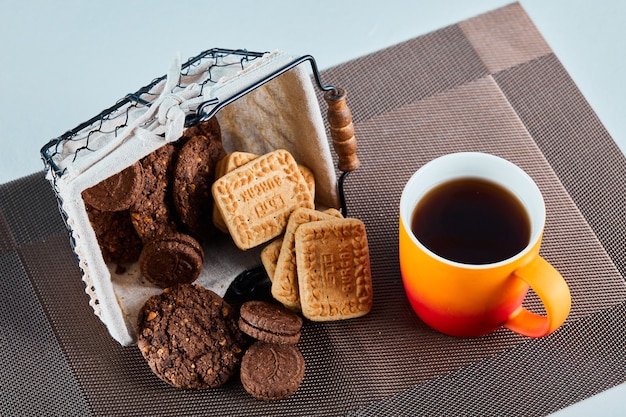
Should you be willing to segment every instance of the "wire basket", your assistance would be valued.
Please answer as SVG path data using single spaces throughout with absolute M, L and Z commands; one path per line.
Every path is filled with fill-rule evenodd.
M 314 81 L 328 105 L 327 123 L 321 122 L 326 144 L 326 125 L 329 126 L 340 174 L 332 185 L 331 202 L 323 205 L 340 207 L 345 217 L 347 210 L 344 191 L 344 182 L 348 174 L 359 167 L 351 113 L 345 103 L 345 91 L 332 85 L 323 84 L 314 58 L 309 55 L 293 58 L 280 53 L 252 52 L 242 49 L 213 48 L 205 51 L 181 64 L 176 62 L 167 74 L 154 80 L 134 93 L 128 94 L 113 105 L 43 146 L 41 153 L 58 200 L 61 214 L 70 233 L 70 241 L 79 263 L 94 312 L 107 326 L 112 336 L 124 346 L 135 341 L 133 314 L 123 310 L 124 298 L 110 281 L 112 272 L 99 257 L 91 253 L 94 243 L 80 194 L 91 180 L 92 185 L 112 174 L 110 165 L 123 167 L 138 160 L 141 155 L 124 150 L 140 136 L 148 135 L 152 148 L 157 148 L 159 140 L 172 141 L 171 134 L 180 136 L 180 129 L 189 127 L 218 115 L 220 110 L 295 69 L 302 73 L 302 64 L 308 63 L 312 71 L 305 76 L 310 85 Z M 248 263 L 236 280 L 237 292 L 251 285 L 242 283 L 242 279 L 258 279 L 257 269 Z M 309 118 L 321 120 L 321 113 L 316 100 Z M 169 118 L 173 106 L 179 117 L 162 125 L 161 119 Z M 170 126 L 180 124 L 178 131 Z M 151 295 L 149 291 L 138 298 Z M 167 102 L 170 107 L 163 109 Z M 99 169 L 103 165 L 109 169 Z

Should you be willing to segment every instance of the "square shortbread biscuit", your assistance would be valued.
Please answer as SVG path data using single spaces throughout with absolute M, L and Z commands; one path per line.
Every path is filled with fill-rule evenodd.
M 237 168 L 238 168 L 259 157 L 257 154 L 246 152 L 235 151 L 218 161 L 216 165 L 215 178 L 217 179 Z M 298 166 L 311 193 L 311 198 L 315 201 L 315 180 L 313 172 L 304 165 L 298 164 Z M 224 233 L 228 233 L 228 229 L 218 209 L 214 204 L 212 215 L 212 220 L 215 226 Z
M 252 153 L 235 151 L 227 155 L 219 161 L 217 162 L 215 170 L 215 179 L 218 179 L 235 169 L 242 166 L 260 156 Z M 223 219 L 216 205 L 213 205 L 212 220 L 214 225 L 220 230 L 225 233 L 228 233 L 228 228 Z
M 300 299 L 299 295 L 295 249 L 295 233 L 298 227 L 303 224 L 316 221 L 338 218 L 342 218 L 341 213 L 335 209 L 330 209 L 325 212 L 304 208 L 297 208 L 291 215 L 288 221 L 278 259 L 277 260 L 271 287 L 272 296 L 286 307 L 292 310 L 300 311 Z
M 296 252 L 300 299 L 303 316 L 313 321 L 327 321 L 353 318 L 363 316 L 371 310 L 373 299 L 368 243 L 364 224 L 360 220 L 350 218 L 318 221 L 301 225 L 296 232 Z
M 315 180 L 313 172 L 307 167 L 301 164 L 298 164 L 298 167 L 305 181 L 313 199 L 314 201 L 315 199 Z
M 298 207 L 314 208 L 314 202 L 300 170 L 291 154 L 284 150 L 277 150 L 261 156 L 215 180 L 212 189 L 214 200 L 236 246 L 243 250 L 253 248 L 274 238 L 283 233 L 291 212 Z
M 257 158 L 259 155 L 251 153 L 235 151 L 226 155 L 226 156 L 216 163 L 216 179 L 235 169 Z
M 280 237 L 275 239 L 263 248 L 261 252 L 261 261 L 271 282 L 272 281 L 275 273 L 276 266 L 279 256 L 283 240 L 284 238 Z

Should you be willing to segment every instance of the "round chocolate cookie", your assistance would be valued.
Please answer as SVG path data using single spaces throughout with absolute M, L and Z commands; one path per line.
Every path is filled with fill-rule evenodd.
M 104 211 L 114 211 L 125 210 L 129 208 L 139 195 L 143 187 L 143 178 L 142 167 L 138 161 L 132 165 L 82 192 L 82 196 L 85 202 L 96 209 Z
M 131 222 L 128 210 L 116 211 L 101 211 L 86 204 L 86 211 L 92 227 L 95 233 L 104 261 L 110 263 L 122 264 L 134 262 L 138 260 L 143 247 L 142 241 L 137 234 Z
M 168 143 L 140 160 L 143 172 L 143 187 L 139 195 L 130 208 L 132 222 L 137 232 L 144 242 L 152 240 L 161 235 L 177 232 L 174 213 L 171 201 L 169 186 L 172 161 L 175 157 L 177 149 L 172 143 Z
M 245 333 L 254 338 L 268 343 L 287 344 L 294 344 L 299 341 L 301 333 L 302 321 L 301 317 L 282 306 L 268 302 L 255 300 L 245 302 L 240 308 L 239 328 Z
M 200 244 L 193 237 L 180 233 L 173 233 L 151 241 L 144 246 L 139 258 L 139 264 L 142 275 L 155 285 L 165 288 L 176 284 L 191 283 L 196 280 L 202 269 L 204 258 L 204 253 Z
M 212 212 L 213 200 L 211 188 L 215 175 L 215 164 L 226 155 L 221 139 L 220 129 L 217 119 L 214 117 L 191 132 L 193 136 L 187 137 L 189 130 L 182 138 L 183 142 L 176 161 L 173 176 L 172 191 L 173 201 L 181 222 L 186 226 L 189 233 L 199 239 L 207 239 L 215 232 L 212 220 Z
M 140 311 L 138 318 L 137 345 L 153 372 L 164 381 L 175 387 L 197 389 L 213 388 L 224 384 L 235 372 L 243 354 L 244 339 L 236 325 L 236 311 L 215 293 L 196 285 L 183 284 L 169 288 L 147 300 Z
M 272 344 L 258 341 L 247 350 L 242 359 L 240 373 L 241 381 L 245 390 L 257 399 L 268 401 L 284 399 L 295 393 L 303 380 L 305 365 L 303 356 L 295 345 L 288 345 Z

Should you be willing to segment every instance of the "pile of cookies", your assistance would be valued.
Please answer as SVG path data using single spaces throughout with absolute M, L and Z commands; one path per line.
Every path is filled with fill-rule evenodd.
M 191 283 L 197 278 L 202 268 L 204 257 L 201 242 L 215 235 L 215 229 L 211 221 L 212 200 L 211 189 L 214 179 L 216 163 L 226 155 L 222 145 L 220 128 L 216 118 L 187 129 L 179 141 L 164 145 L 124 170 L 83 191 L 82 197 L 105 262 L 121 265 L 138 261 L 143 278 L 163 288 L 179 283 Z
M 245 390 L 257 399 L 268 401 L 287 398 L 297 391 L 304 377 L 305 362 L 303 357 L 296 345 L 300 338 L 300 332 L 302 325 L 302 319 L 296 314 L 281 306 L 263 301 L 247 301 L 240 308 L 239 328 L 246 334 L 256 340 L 248 349 L 242 359 L 240 373 L 241 381 Z
M 302 312 L 303 316 L 312 321 L 327 321 L 354 318 L 367 314 L 371 309 L 373 301 L 367 238 L 364 225 L 360 220 L 344 218 L 336 209 L 330 209 L 323 212 L 305 208 L 297 208 L 290 216 L 284 235 L 271 243 L 262 250 L 261 256 L 263 264 L 272 282 L 271 290 L 272 296 L 286 307 L 294 311 Z
M 372 308 L 372 289 L 367 238 L 364 224 L 358 219 L 346 218 L 336 209 L 320 211 L 315 208 L 315 179 L 310 170 L 297 162 L 288 151 L 277 150 L 261 155 L 242 152 L 226 153 L 222 145 L 220 128 L 216 118 L 187 129 L 180 141 L 166 144 L 126 169 L 82 193 L 83 198 L 105 262 L 121 265 L 137 261 L 143 277 L 164 290 L 149 298 L 140 311 L 137 323 L 138 346 L 153 372 L 174 387 L 202 389 L 223 385 L 239 368 L 243 387 L 254 397 L 264 400 L 283 399 L 295 393 L 304 378 L 304 359 L 297 347 L 303 317 L 316 322 L 361 317 Z M 225 233 L 241 251 L 265 245 L 261 252 L 261 260 L 272 282 L 271 294 L 277 303 L 254 301 L 244 302 L 239 313 L 217 294 L 194 283 L 202 268 L 204 259 L 202 241 L 224 237 Z
M 305 368 L 304 359 L 296 344 L 299 340 L 302 318 L 279 305 L 261 301 L 248 301 L 241 306 L 240 314 L 218 295 L 198 285 L 179 284 L 163 290 L 161 294 L 150 297 L 145 303 L 138 317 L 138 347 L 155 375 L 173 387 L 189 389 L 207 389 L 222 386 L 239 370 L 241 382 L 245 390 L 257 399 L 271 401 L 287 398 L 296 392 L 303 381 Z
M 262 262 L 272 282 L 272 296 L 286 307 L 314 321 L 327 321 L 359 317 L 368 313 L 372 306 L 372 290 L 367 239 L 364 225 L 359 219 L 345 219 L 337 209 L 330 209 L 323 212 L 314 208 L 314 177 L 306 168 L 298 164 L 286 150 L 277 150 L 261 156 L 239 152 L 231 154 L 218 163 L 215 183 L 212 188 L 215 204 L 213 214 L 214 223 L 222 230 L 229 233 L 238 247 L 245 250 L 270 242 L 262 251 Z

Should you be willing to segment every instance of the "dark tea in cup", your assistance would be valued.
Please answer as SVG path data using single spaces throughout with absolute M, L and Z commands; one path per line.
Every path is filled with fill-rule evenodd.
M 508 259 L 523 250 L 529 243 L 531 229 L 529 216 L 520 200 L 510 191 L 494 182 L 481 178 L 467 177 L 450 180 L 435 187 L 420 199 L 413 213 L 411 229 L 416 238 L 429 250 L 446 259 L 459 263 L 477 265 L 496 263 Z

